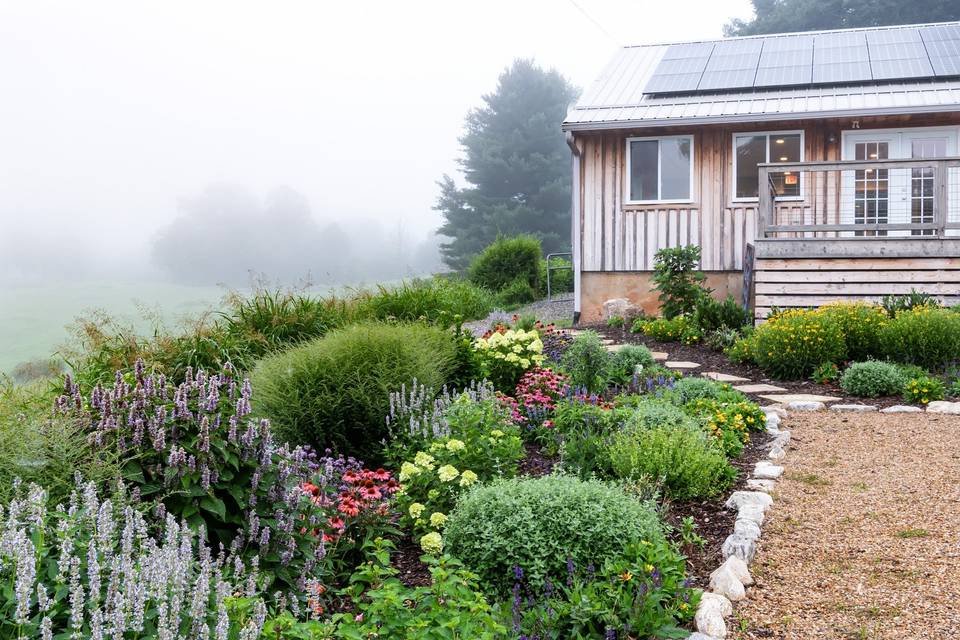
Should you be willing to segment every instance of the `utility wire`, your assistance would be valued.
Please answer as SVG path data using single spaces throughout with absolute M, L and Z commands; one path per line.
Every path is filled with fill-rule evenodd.
M 614 37 L 605 27 L 574 0 L 568 0 L 576 9 L 599 29 L 609 38 L 614 41 L 617 41 Z

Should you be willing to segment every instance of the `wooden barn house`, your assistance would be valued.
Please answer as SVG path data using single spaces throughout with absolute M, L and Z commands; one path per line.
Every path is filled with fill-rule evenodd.
M 573 241 L 576 307 L 582 321 L 598 320 L 604 300 L 624 297 L 653 314 L 658 306 L 650 281 L 657 249 L 693 244 L 702 247 L 702 267 L 717 295 L 733 294 L 752 304 L 759 319 L 773 307 L 804 307 L 851 299 L 879 300 L 885 294 L 908 293 L 912 289 L 938 294 L 955 305 L 960 299 L 960 22 L 841 30 L 624 47 L 569 112 L 563 126 L 573 153 Z

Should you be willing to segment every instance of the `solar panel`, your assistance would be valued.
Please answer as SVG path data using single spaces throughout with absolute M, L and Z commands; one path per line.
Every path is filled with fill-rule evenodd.
M 934 75 L 933 69 L 918 30 L 914 29 L 895 29 L 867 32 L 866 35 L 873 79 L 878 80 L 930 77 Z
M 763 39 L 748 39 L 746 40 L 734 40 L 717 42 L 698 86 L 699 91 L 752 87 L 755 78 L 763 43 Z
M 812 83 L 829 83 L 863 81 L 871 81 L 872 77 L 869 61 L 869 53 L 865 36 L 862 32 L 845 33 L 844 32 L 819 34 L 815 36 L 812 76 Z
M 789 37 L 776 37 L 764 39 L 754 86 L 758 87 L 809 84 L 812 78 L 813 36 L 791 36 Z
M 714 47 L 714 43 L 689 43 L 669 46 L 664 56 L 644 90 L 648 93 L 665 93 L 691 91 L 696 90 Z
M 960 25 L 945 25 L 941 26 L 920 27 L 919 31 L 936 76 L 951 76 L 960 75 Z

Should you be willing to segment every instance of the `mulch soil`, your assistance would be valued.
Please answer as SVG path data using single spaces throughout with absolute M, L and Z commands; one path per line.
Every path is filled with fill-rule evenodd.
M 662 342 L 654 340 L 642 334 L 634 334 L 625 329 L 608 327 L 602 324 L 577 326 L 578 328 L 591 329 L 610 339 L 622 344 L 638 344 L 646 346 L 652 351 L 668 352 L 670 361 L 690 361 L 703 365 L 687 375 L 714 371 L 748 378 L 750 383 L 733 383 L 737 384 L 769 384 L 785 388 L 787 391 L 764 393 L 764 395 L 794 393 L 812 394 L 839 397 L 837 403 L 848 404 L 869 404 L 882 408 L 904 403 L 900 396 L 869 398 L 849 396 L 836 383 L 818 384 L 810 380 L 786 381 L 772 379 L 755 365 L 736 363 L 729 360 L 723 353 L 715 351 L 702 344 L 687 346 L 677 342 Z M 762 405 L 773 404 L 757 394 L 748 394 L 752 399 Z

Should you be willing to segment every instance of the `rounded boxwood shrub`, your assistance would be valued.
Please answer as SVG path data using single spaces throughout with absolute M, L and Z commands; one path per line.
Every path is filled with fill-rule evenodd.
M 540 277 L 541 245 L 539 239 L 529 235 L 520 235 L 513 237 L 501 237 L 484 249 L 472 262 L 469 269 L 469 277 L 474 283 L 491 291 L 500 292 L 518 279 L 524 280 L 534 292 L 538 289 Z
M 619 479 L 633 481 L 643 480 L 660 483 L 668 497 L 679 500 L 708 497 L 715 495 L 727 487 L 735 474 L 724 453 L 701 428 L 693 424 L 647 428 L 640 427 L 628 428 L 614 435 L 607 449 L 611 472 Z M 684 416 L 686 423 L 691 420 Z
M 634 374 L 638 367 L 645 369 L 654 366 L 656 362 L 648 348 L 642 345 L 623 345 L 613 356 L 610 368 L 610 380 L 616 384 L 629 384 L 633 379 Z
M 486 590 L 506 594 L 515 582 L 514 567 L 521 567 L 530 584 L 541 585 L 547 577 L 558 582 L 566 579 L 568 560 L 579 567 L 603 565 L 604 560 L 621 556 L 627 545 L 645 540 L 657 543 L 665 538 L 654 506 L 640 501 L 614 486 L 595 480 L 581 480 L 568 476 L 547 476 L 533 479 L 513 479 L 475 488 L 462 497 L 446 522 L 445 533 L 446 549 L 479 575 Z
M 753 359 L 765 372 L 777 379 L 791 380 L 808 378 L 817 367 L 826 362 L 840 363 L 846 358 L 846 344 L 839 322 L 823 309 L 813 310 L 787 310 L 773 317 L 757 328 L 750 339 Z
M 445 383 L 454 359 L 454 341 L 451 333 L 427 325 L 362 323 L 333 332 L 323 338 L 264 359 L 255 368 L 251 380 L 257 396 L 257 414 L 270 419 L 277 437 L 288 442 L 310 444 L 321 450 L 328 448 L 369 461 L 380 460 L 381 442 L 386 435 L 385 418 L 389 410 L 389 394 L 416 380 L 425 387 L 439 389 Z
M 895 361 L 919 365 L 932 371 L 942 370 L 960 358 L 960 314 L 944 309 L 925 306 L 920 306 L 907 311 L 903 311 L 883 327 L 880 338 L 885 354 Z
M 904 384 L 904 378 L 899 368 L 894 364 L 876 361 L 866 361 L 851 364 L 843 374 L 840 380 L 840 386 L 848 394 L 861 397 L 874 397 L 892 395 L 900 393 Z

